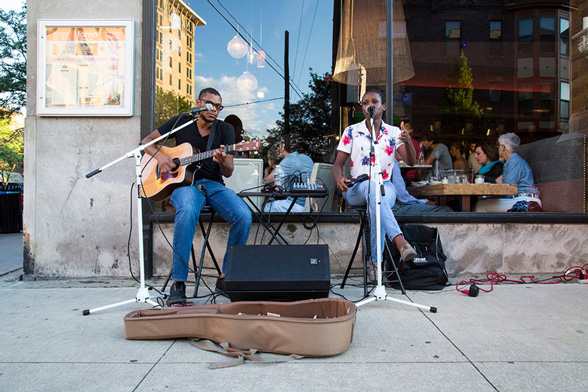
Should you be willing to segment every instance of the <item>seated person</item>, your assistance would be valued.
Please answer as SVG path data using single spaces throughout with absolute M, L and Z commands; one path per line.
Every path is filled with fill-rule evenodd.
M 405 162 L 410 166 L 414 165 L 416 157 L 415 150 L 408 133 L 401 124 L 402 130 L 397 127 L 386 124 L 381 118 L 386 108 L 385 101 L 385 95 L 380 91 L 371 89 L 364 94 L 361 100 L 361 105 L 365 120 L 347 127 L 344 131 L 338 146 L 338 153 L 332 169 L 337 186 L 342 192 L 346 192 L 346 198 L 351 205 L 362 206 L 368 203 L 370 231 L 373 237 L 377 233 L 376 224 L 380 223 L 380 245 L 375 237 L 370 241 L 371 247 L 370 261 L 368 265 L 368 281 L 376 281 L 377 260 L 381 260 L 382 253 L 378 255 L 378 245 L 383 250 L 386 235 L 392 240 L 400 252 L 402 260 L 409 261 L 416 257 L 416 252 L 404 237 L 392 210 L 396 197 L 395 190 L 390 178 L 395 162 L 394 155 L 396 150 Z M 364 174 L 369 175 L 373 174 L 371 179 L 348 186 L 350 180 L 343 176 L 345 163 L 349 157 L 351 161 L 351 174 L 355 179 Z M 373 161 L 379 162 L 385 194 L 378 198 L 375 193 L 382 191 L 377 184 Z M 377 223 L 376 210 L 376 198 L 380 201 L 380 219 Z M 377 159 L 371 156 L 372 146 Z M 372 140 L 376 140 L 378 144 L 372 144 Z
M 283 144 L 280 144 L 277 149 L 278 158 L 282 159 L 278 166 L 283 170 L 283 186 L 288 190 L 289 186 L 296 181 L 297 175 L 302 183 L 306 183 L 310 177 L 314 164 L 311 158 L 305 154 L 301 154 L 295 151 L 293 152 L 288 151 Z M 266 201 L 264 208 L 264 212 L 286 212 L 291 204 L 293 198 L 286 198 L 286 199 Z M 303 212 L 306 198 L 299 197 L 290 212 Z M 274 182 L 274 170 L 263 180 L 267 183 Z M 291 147 L 294 144 L 292 140 Z
M 482 166 L 476 174 L 477 175 L 484 175 L 485 179 L 485 182 L 490 182 L 495 183 L 497 178 L 501 176 L 503 172 L 503 162 L 499 160 L 498 149 L 494 143 L 485 142 L 478 145 L 475 150 L 475 160 Z
M 450 155 L 452 156 L 453 160 L 453 169 L 456 170 L 466 170 L 467 166 L 467 162 L 463 156 L 462 153 L 462 146 L 459 142 L 455 142 L 451 144 L 450 149 Z
M 453 170 L 453 164 L 451 155 L 447 147 L 443 144 L 437 142 L 434 136 L 430 133 L 427 133 L 421 137 L 421 144 L 424 150 L 430 152 L 430 155 L 425 160 L 424 164 L 429 165 L 434 165 L 435 161 L 439 161 L 439 169 L 443 171 Z
M 530 167 L 527 162 L 516 153 L 516 150 L 520 144 L 520 138 L 514 133 L 508 133 L 500 136 L 498 142 L 499 156 L 501 160 L 505 161 L 502 176 L 498 177 L 496 183 L 515 184 L 518 186 L 518 195 L 514 197 L 490 198 L 479 200 L 475 209 L 476 212 L 505 212 L 511 208 L 518 201 L 536 202 L 540 207 L 542 204 L 539 198 L 539 192 L 534 183 L 533 174 Z
M 396 201 L 392 209 L 393 213 L 400 212 L 453 212 L 452 208 L 445 206 L 438 206 L 427 200 L 420 200 L 409 194 L 406 188 L 404 179 L 402 177 L 400 168 L 397 161 L 394 162 L 392 177 L 392 182 L 396 192 Z

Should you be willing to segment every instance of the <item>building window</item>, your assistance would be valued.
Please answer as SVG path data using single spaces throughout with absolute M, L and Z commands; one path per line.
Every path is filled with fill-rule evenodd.
M 489 37 L 490 41 L 501 41 L 502 39 L 502 21 L 490 21 L 489 30 L 490 30 Z
M 533 18 L 525 18 L 519 20 L 518 27 L 518 54 L 521 55 L 528 54 L 532 53 L 533 43 Z
M 178 90 L 181 90 L 181 80 L 178 80 Z
M 540 44 L 540 52 L 545 53 L 555 53 L 555 17 L 540 17 L 540 38 L 539 36 Z
M 569 56 L 569 41 L 570 43 L 569 30 L 570 24 L 568 19 L 562 18 L 560 18 L 560 54 L 564 56 Z
M 169 66 L 171 69 L 172 65 L 172 58 L 173 57 L 169 56 Z
M 181 73 L 181 62 L 178 62 L 178 73 L 182 74 Z
M 461 21 L 445 21 L 445 31 L 446 51 L 445 55 L 448 57 L 455 57 L 459 56 L 460 52 L 461 34 Z
M 560 118 L 565 119 L 569 119 L 569 110 L 570 90 L 569 83 L 565 82 L 561 82 L 560 85 Z
M 170 73 L 169 78 L 169 83 L 171 87 L 172 84 L 172 76 Z

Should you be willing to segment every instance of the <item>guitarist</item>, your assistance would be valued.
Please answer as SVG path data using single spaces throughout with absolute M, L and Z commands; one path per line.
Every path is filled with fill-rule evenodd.
M 213 136 L 211 149 L 215 149 L 213 158 L 204 160 L 200 169 L 194 173 L 194 182 L 192 186 L 180 186 L 172 192 L 170 200 L 176 211 L 173 238 L 173 256 L 172 283 L 167 301 L 168 306 L 177 306 L 186 305 L 185 282 L 188 276 L 188 266 L 191 248 L 201 210 L 206 205 L 210 206 L 231 225 L 227 246 L 246 244 L 252 223 L 251 213 L 245 202 L 232 190 L 224 186 L 222 177 L 231 177 L 234 167 L 234 152 L 227 153 L 218 149 L 235 143 L 235 132 L 231 125 L 216 118 L 223 108 L 220 93 L 213 88 L 205 88 L 200 92 L 196 104 L 197 108 L 211 103 L 213 110 L 200 112 L 200 117 L 195 121 L 169 137 L 175 139 L 177 145 L 187 142 L 199 151 L 206 151 L 212 130 Z M 142 140 L 144 144 L 192 120 L 191 116 L 181 115 L 172 118 Z M 156 159 L 162 173 L 172 171 L 175 165 L 171 157 L 157 151 L 157 147 L 151 145 L 144 151 Z M 223 288 L 226 265 L 223 261 L 222 273 L 217 282 L 217 287 Z

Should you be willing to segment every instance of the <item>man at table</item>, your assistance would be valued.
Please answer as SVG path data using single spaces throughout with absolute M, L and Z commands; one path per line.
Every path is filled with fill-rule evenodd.
M 497 178 L 496 182 L 500 184 L 516 184 L 518 188 L 518 194 L 516 197 L 494 198 L 489 198 L 477 201 L 475 212 L 505 212 L 512 208 L 519 201 L 525 201 L 528 203 L 537 203 L 539 207 L 543 206 L 539 197 L 539 192 L 534 183 L 533 174 L 530 167 L 526 161 L 515 152 L 520 144 L 520 138 L 514 133 L 508 133 L 500 136 L 498 140 L 499 157 L 504 163 L 502 176 Z
M 409 194 L 406 188 L 404 179 L 402 177 L 400 168 L 396 160 L 393 166 L 392 182 L 396 192 L 396 201 L 392 209 L 393 213 L 402 212 L 454 212 L 450 207 L 434 205 L 429 201 L 418 199 Z
M 295 151 L 291 152 L 287 150 L 284 144 L 280 144 L 277 149 L 277 153 L 278 157 L 281 161 L 278 166 L 283 170 L 283 183 L 285 188 L 288 189 L 290 185 L 298 180 L 303 183 L 307 183 L 310 178 L 314 163 L 310 157 L 304 154 L 301 154 Z M 264 212 L 286 212 L 291 205 L 292 199 L 287 197 L 287 199 L 268 201 L 264 207 Z M 291 211 L 292 212 L 303 212 L 306 198 L 300 197 L 297 200 Z M 274 170 L 263 180 L 267 183 L 274 182 Z M 296 142 L 291 141 L 291 151 Z
M 421 137 L 421 143 L 423 150 L 427 151 L 431 151 L 428 157 L 423 164 L 430 165 L 434 165 L 435 161 L 439 161 L 439 169 L 443 171 L 453 170 L 453 161 L 451 155 L 447 146 L 441 143 L 437 142 L 434 136 L 430 133 L 427 133 Z
M 404 122 L 405 129 L 408 133 L 410 135 L 413 146 L 414 146 L 417 159 L 421 157 L 422 151 L 421 152 L 420 142 L 414 138 L 413 133 L 413 127 L 411 123 Z M 404 177 L 407 183 L 412 183 L 410 182 L 418 181 L 418 173 L 416 169 L 407 170 Z M 419 163 L 425 163 L 423 162 L 416 162 Z

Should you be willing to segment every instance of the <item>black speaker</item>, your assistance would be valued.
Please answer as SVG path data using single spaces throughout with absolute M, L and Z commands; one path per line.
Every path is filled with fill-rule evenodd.
M 231 301 L 290 301 L 328 297 L 330 286 L 330 277 L 329 254 L 328 245 L 242 245 L 229 247 L 226 262 L 226 276 L 225 281 L 227 294 Z

